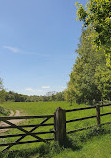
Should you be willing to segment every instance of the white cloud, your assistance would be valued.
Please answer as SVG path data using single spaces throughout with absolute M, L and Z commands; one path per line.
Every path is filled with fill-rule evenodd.
M 43 92 L 43 90 L 36 90 L 39 92 Z
M 4 49 L 8 49 L 10 51 L 14 53 L 19 53 L 20 51 L 18 48 L 9 46 L 3 46 Z
M 44 52 L 40 53 L 36 52 L 37 51 L 33 52 L 28 52 L 30 51 L 20 49 L 16 47 L 8 46 L 4 45 L 6 46 L 3 46 L 2 48 L 7 50 L 13 53 L 16 53 L 28 55 L 35 55 L 41 58 L 44 58 L 42 57 L 47 58 L 50 56 L 47 54 L 42 53 Z
M 45 89 L 50 89 L 50 86 L 43 86 L 40 88 Z
M 30 92 L 35 92 L 35 89 L 30 88 L 26 88 L 25 91 Z
M 45 94 L 44 90 L 40 89 L 27 88 L 26 87 L 23 91 L 24 94 L 29 95 L 44 95 Z

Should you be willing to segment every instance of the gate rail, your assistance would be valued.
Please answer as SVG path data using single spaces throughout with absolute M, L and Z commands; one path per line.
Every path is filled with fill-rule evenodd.
M 28 143 L 41 142 L 48 143 L 48 141 L 54 140 L 54 138 L 46 139 L 44 139 L 36 135 L 42 134 L 53 133 L 55 132 L 53 131 L 41 132 L 31 133 L 33 132 L 38 128 L 41 126 L 50 126 L 55 124 L 53 123 L 43 124 L 51 118 L 55 116 L 53 115 L 40 115 L 38 116 L 22 116 L 6 117 L 0 117 L 0 121 L 2 121 L 9 125 L 10 126 L 6 126 L 2 127 L 1 125 L 0 129 L 6 129 L 15 128 L 19 130 L 20 131 L 24 132 L 24 134 L 20 134 L 6 135 L 0 136 L 0 138 L 18 137 L 21 137 L 19 138 L 14 142 L 12 143 L 0 144 L 0 146 L 7 146 L 3 151 L 7 150 L 13 146 L 13 145 L 24 144 Z M 11 122 L 10 120 L 23 119 L 36 119 L 39 118 L 44 118 L 44 119 L 40 124 L 32 125 L 16 125 L 16 124 Z M 30 141 L 25 141 L 19 142 L 27 136 L 29 136 L 29 135 L 35 138 L 36 138 L 36 140 Z M 23 128 L 25 127 L 33 127 L 32 129 L 28 131 L 24 129 Z

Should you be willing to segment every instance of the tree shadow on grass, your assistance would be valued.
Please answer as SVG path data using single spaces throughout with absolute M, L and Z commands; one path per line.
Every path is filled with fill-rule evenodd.
M 74 140 L 68 136 L 65 137 L 67 138 L 65 138 L 63 147 L 66 148 L 70 148 L 74 151 L 79 150 L 83 147 L 77 142 L 79 141 L 75 140 Z
M 64 144 L 63 147 L 66 148 L 71 148 L 73 151 L 80 150 L 82 149 L 83 145 L 82 143 L 94 138 L 94 137 L 98 137 L 106 134 L 110 134 L 111 132 L 111 128 L 107 129 L 103 127 L 96 127 L 89 130 L 90 131 L 83 133 L 85 134 L 81 133 L 77 134 L 78 135 L 74 134 L 73 135 L 73 136 L 70 135 L 65 137 L 67 138 L 64 140 Z

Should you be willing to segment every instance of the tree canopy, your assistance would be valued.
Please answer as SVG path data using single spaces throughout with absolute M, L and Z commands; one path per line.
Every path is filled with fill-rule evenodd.
M 111 42 L 111 0 L 89 0 L 86 6 L 86 8 L 80 4 L 76 2 L 77 8 L 78 8 L 77 13 L 78 17 L 80 21 L 83 21 L 84 25 L 84 26 L 89 27 L 91 25 L 94 30 L 95 30 L 95 34 L 92 34 L 97 45 L 106 45 L 110 50 Z
M 83 26 L 82 34 L 80 40 L 80 45 L 79 43 L 78 48 L 76 51 L 78 54 L 78 56 L 75 63 L 73 67 L 73 69 L 70 75 L 70 81 L 69 81 L 67 90 L 65 91 L 66 97 L 67 100 L 70 101 L 70 99 L 74 100 L 79 103 L 83 103 L 93 104 L 93 103 L 105 100 L 111 100 L 111 0 L 88 0 L 87 4 L 85 7 L 81 4 L 76 2 L 77 8 L 77 15 L 79 20 L 84 22 L 83 23 L 84 28 Z
M 66 100 L 71 101 L 69 102 L 75 101 L 79 103 L 85 103 L 92 104 L 96 102 L 98 102 L 104 99 L 109 100 L 111 100 L 111 70 L 106 65 L 105 55 L 103 50 L 102 49 L 98 50 L 96 50 L 96 46 L 90 35 L 91 34 L 95 31 L 91 28 L 93 27 L 89 27 L 85 30 L 83 30 L 80 40 L 80 45 L 79 43 L 78 48 L 76 51 L 78 54 L 78 56 L 75 63 L 73 67 L 73 69 L 70 75 L 70 80 L 68 84 L 68 87 L 65 92 L 66 98 Z

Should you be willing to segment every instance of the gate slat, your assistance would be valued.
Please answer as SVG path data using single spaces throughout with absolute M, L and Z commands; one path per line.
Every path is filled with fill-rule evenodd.
M 38 125 L 31 130 L 29 131 L 24 130 L 23 128 L 19 127 L 16 125 L 6 120 L 3 121 L 12 126 L 17 126 L 15 127 L 21 131 L 25 132 L 26 134 L 25 135 L 20 137 L 20 138 L 13 143 L 18 144 L 20 141 L 21 140 L 28 135 L 30 135 L 35 138 L 41 141 L 42 142 L 48 143 L 47 142 L 47 141 L 37 136 L 34 136 L 36 135 L 30 132 L 32 132 L 36 129 L 42 124 L 51 118 L 51 116 L 49 117 L 44 120 Z M 12 147 L 14 145 L 12 144 L 11 144 L 2 151 L 5 151 Z

